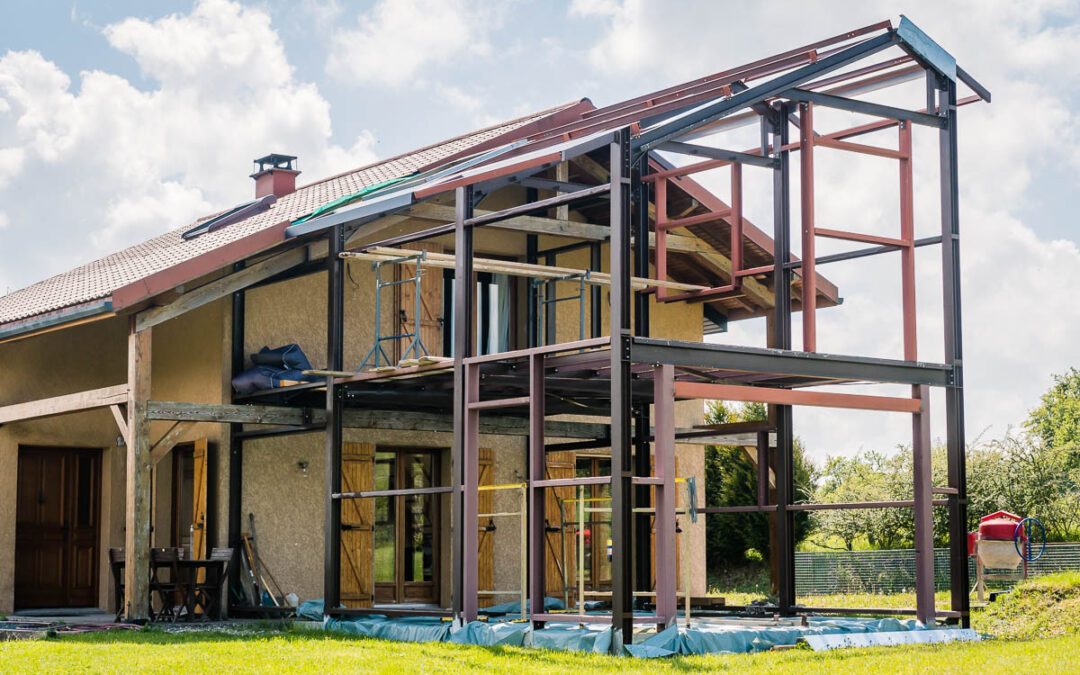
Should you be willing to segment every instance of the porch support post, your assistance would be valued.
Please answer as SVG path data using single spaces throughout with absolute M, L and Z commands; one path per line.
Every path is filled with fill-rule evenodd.
M 655 437 L 654 448 L 656 477 L 661 480 L 655 491 L 656 573 L 656 612 L 659 620 L 658 629 L 664 628 L 677 620 L 676 508 L 675 459 L 674 369 L 673 365 L 662 365 L 654 368 L 654 399 Z M 684 530 L 683 537 L 689 536 L 689 527 Z
M 326 421 L 325 444 L 326 457 L 325 478 L 326 487 L 324 553 L 324 616 L 329 616 L 329 611 L 340 605 L 340 550 L 341 528 L 341 500 L 333 498 L 333 494 L 341 492 L 341 471 L 344 389 L 334 385 L 334 377 L 328 377 L 326 395 Z M 339 225 L 333 227 L 329 235 L 327 260 L 327 370 L 340 371 L 343 367 L 344 316 L 344 262 L 339 255 L 343 249 L 345 237 L 343 227 Z
M 925 385 L 913 386 L 913 392 L 923 403 L 922 411 L 914 414 L 912 423 L 913 435 L 912 446 L 913 458 L 914 542 L 916 562 L 916 603 L 917 619 L 931 628 L 935 623 L 934 545 L 932 491 L 931 442 L 929 403 L 929 387 Z
M 967 518 L 966 465 L 962 355 L 962 331 L 959 242 L 959 210 L 956 82 L 947 79 L 940 86 L 935 82 L 936 76 L 928 71 L 928 96 L 938 94 L 937 111 L 947 118 L 947 126 L 942 129 L 939 136 L 941 200 L 944 329 L 945 363 L 953 367 L 953 384 L 945 388 L 948 468 L 948 486 L 956 492 L 948 496 L 950 544 L 950 572 L 951 610 L 959 613 L 962 627 L 970 627 L 969 586 L 966 544 Z
M 149 584 L 151 477 L 149 422 L 146 414 L 151 384 L 151 329 L 136 332 L 133 319 L 128 339 L 128 384 L 129 390 L 127 407 L 128 439 L 126 464 L 125 583 L 124 615 L 127 621 L 142 622 L 149 618 L 150 605 Z
M 768 347 L 789 350 L 792 342 L 791 329 L 791 271 L 787 264 L 790 260 L 790 186 L 789 151 L 784 149 L 788 144 L 788 121 L 791 110 L 789 104 L 780 103 L 774 110 L 772 118 L 772 149 L 777 160 L 774 171 L 773 199 L 774 203 L 774 281 L 775 303 Z M 791 615 L 795 600 L 794 537 L 793 513 L 786 508 L 793 502 L 793 452 L 792 407 L 788 405 L 775 405 L 774 410 L 777 442 L 775 466 L 776 500 L 776 548 L 771 553 L 776 559 L 778 604 L 781 615 Z
M 630 643 L 633 638 L 633 584 L 632 565 L 633 541 L 633 474 L 630 423 L 631 417 L 630 336 L 630 198 L 629 129 L 622 129 L 610 146 L 610 332 L 611 338 L 610 361 L 611 488 L 612 508 L 611 524 L 612 546 L 612 622 L 615 633 L 611 648 L 617 652 L 622 644 Z
M 238 587 L 240 582 L 240 561 L 242 542 L 242 509 L 243 437 L 239 435 L 243 430 L 243 423 L 229 423 L 228 490 L 227 494 L 228 506 L 228 546 L 234 550 L 234 556 L 229 568 L 228 588 Z M 243 371 L 245 360 L 245 292 L 241 290 L 233 293 L 231 300 L 231 374 L 234 378 Z M 233 603 L 233 597 L 231 593 L 226 593 L 226 611 Z M 230 382 L 228 389 L 228 401 L 232 401 L 233 390 Z M 244 268 L 244 262 L 234 264 L 234 272 Z
M 452 326 L 454 333 L 454 354 L 453 442 L 451 457 L 452 546 L 451 567 L 451 593 L 452 615 L 455 622 L 460 624 L 466 617 L 465 579 L 466 549 L 468 540 L 474 541 L 478 524 L 475 516 L 471 522 L 466 519 L 464 486 L 467 468 L 467 400 L 468 392 L 464 359 L 472 355 L 474 346 L 473 313 L 474 296 L 473 277 L 473 229 L 464 224 L 473 214 L 473 190 L 471 186 L 456 188 L 455 199 L 455 272 L 454 291 L 455 299 Z M 472 528 L 474 536 L 470 539 L 466 534 L 466 528 Z M 473 589 L 472 608 L 476 605 L 475 584 Z M 473 561 L 478 552 L 473 549 Z M 476 501 L 475 490 L 471 498 Z
M 529 487 L 528 523 L 529 535 L 529 598 L 531 615 L 544 614 L 546 562 L 546 492 L 544 487 L 535 486 L 536 481 L 545 480 L 545 442 L 544 423 L 545 411 L 544 354 L 533 354 L 529 355 L 530 399 L 528 448 L 527 452 Z M 543 622 L 533 622 L 533 628 L 543 628 Z

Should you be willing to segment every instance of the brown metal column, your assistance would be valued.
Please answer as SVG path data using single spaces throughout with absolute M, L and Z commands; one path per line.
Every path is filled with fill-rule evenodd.
M 913 415 L 913 460 L 914 540 L 916 563 L 916 608 L 918 620 L 929 626 L 933 626 L 935 620 L 934 547 L 932 488 L 931 443 L 929 406 L 929 387 L 924 384 L 912 388 L 923 405 L 922 412 Z
M 463 489 L 462 493 L 463 511 L 462 543 L 463 549 L 462 578 L 462 616 L 465 621 L 473 621 L 477 619 L 478 611 L 478 512 L 479 462 L 479 439 L 478 435 L 479 411 L 471 408 L 468 404 L 479 400 L 479 365 L 467 363 L 464 367 L 465 413 L 464 418 L 463 471 Z
M 459 623 L 464 617 L 465 600 L 464 596 L 465 532 L 465 503 L 463 491 L 465 476 L 465 464 L 467 393 L 464 358 L 472 355 L 474 344 L 473 317 L 474 290 L 473 285 L 473 229 L 464 224 L 473 214 L 473 191 L 471 186 L 456 189 L 454 313 L 452 324 L 454 335 L 454 361 L 453 442 L 451 457 L 452 546 L 451 565 L 451 601 L 454 620 Z M 476 531 L 477 523 L 475 517 L 471 522 L 472 529 Z
M 778 349 L 791 349 L 791 271 L 788 265 L 790 261 L 790 192 L 789 151 L 784 149 L 788 142 L 788 122 L 790 106 L 781 102 L 774 110 L 772 144 L 774 154 L 778 160 L 774 173 L 773 199 L 774 203 L 774 308 L 772 326 L 769 336 L 769 346 Z M 793 511 L 787 510 L 793 499 L 793 450 L 792 407 L 788 405 L 775 405 L 773 409 L 777 438 L 775 464 L 776 504 L 776 547 L 771 553 L 775 557 L 779 613 L 790 616 L 795 600 L 794 533 Z M 804 298 L 806 290 L 804 277 Z
M 633 515 L 632 452 L 630 427 L 631 415 L 630 366 L 629 355 L 631 339 L 630 330 L 630 183 L 629 129 L 618 131 L 617 140 L 610 144 L 610 270 L 611 279 L 610 300 L 611 367 L 610 388 L 611 481 L 612 503 L 612 620 L 615 633 L 611 648 L 617 652 L 621 643 L 630 643 L 633 638 L 633 602 L 632 547 Z
M 660 482 L 655 487 L 656 612 L 660 623 L 665 627 L 676 621 L 677 615 L 676 513 L 675 457 L 674 369 L 673 365 L 662 365 L 654 368 L 654 451 L 655 473 Z M 682 536 L 689 536 L 688 528 Z
M 813 107 L 812 103 L 802 101 L 799 105 L 800 144 L 801 212 L 802 236 L 802 265 L 800 273 L 802 278 L 802 301 L 803 351 L 816 352 L 816 292 L 815 239 L 814 172 L 814 150 Z
M 341 466 L 343 431 L 342 417 L 344 398 L 343 388 L 334 385 L 332 377 L 328 377 L 326 395 L 325 467 L 326 487 L 324 550 L 324 615 L 329 616 L 328 612 L 339 605 L 340 597 L 341 501 L 332 495 L 342 492 Z M 327 369 L 340 371 L 343 367 L 344 315 L 344 262 L 340 257 L 344 244 L 344 232 L 342 226 L 335 226 L 328 235 L 327 275 Z
M 946 408 L 948 471 L 948 484 L 956 493 L 949 495 L 950 571 L 951 609 L 961 615 L 960 623 L 965 627 L 970 626 L 969 607 L 969 584 L 966 549 L 967 513 L 965 436 L 962 356 L 962 332 L 959 239 L 957 114 L 956 83 L 947 79 L 940 87 L 939 113 L 948 118 L 948 125 L 941 130 L 939 139 L 940 159 L 943 290 L 945 362 L 953 367 L 953 382 L 946 390 Z M 930 89 L 936 88 L 935 83 L 930 82 Z
M 535 485 L 536 481 L 545 480 L 545 453 L 544 422 L 545 412 L 544 355 L 534 353 L 529 356 L 529 382 L 530 390 L 529 431 L 527 456 L 530 486 L 529 491 L 528 521 L 529 533 L 529 589 L 530 615 L 538 615 L 544 613 L 546 561 L 545 555 L 546 531 L 546 489 Z M 542 627 L 542 622 L 534 622 L 534 627 Z

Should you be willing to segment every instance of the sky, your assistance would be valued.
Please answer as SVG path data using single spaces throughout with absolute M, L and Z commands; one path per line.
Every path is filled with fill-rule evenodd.
M 770 2 L 603 0 L 383 0 L 350 3 L 343 0 L 30 3 L 0 0 L 0 278 L 0 293 L 14 290 L 250 198 L 252 159 L 272 151 L 300 156 L 301 184 L 516 116 L 586 97 L 601 106 L 882 20 L 906 14 L 993 92 L 993 103 L 963 107 L 959 124 L 965 389 L 968 440 L 998 436 L 1019 425 L 1058 372 L 1080 364 L 1080 233 L 1075 207 L 1080 189 L 1080 0 L 1031 0 Z M 840 287 L 844 305 L 819 311 L 819 351 L 899 358 L 899 268 L 896 256 L 881 256 L 819 270 Z M 896 169 L 886 160 L 819 154 L 816 215 L 819 225 L 896 237 Z M 901 414 L 796 409 L 795 429 L 815 459 L 910 443 L 910 423 Z M 940 255 L 928 247 L 917 254 L 920 360 L 942 359 Z M 915 130 L 916 229 L 919 237 L 939 229 L 935 135 Z M 769 230 L 768 187 L 748 177 L 749 219 Z M 716 341 L 762 345 L 763 320 L 736 323 Z M 884 94 L 883 103 L 920 107 L 921 86 Z M 938 439 L 945 434 L 941 395 L 934 394 L 931 432 Z M 851 125 L 840 112 L 814 120 L 829 129 Z M 822 242 L 818 254 L 842 250 L 842 245 Z M 724 197 L 723 180 L 709 185 Z

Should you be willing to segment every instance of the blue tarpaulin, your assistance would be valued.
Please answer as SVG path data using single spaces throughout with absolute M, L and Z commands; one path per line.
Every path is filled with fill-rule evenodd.
M 446 642 L 486 646 L 529 646 L 546 649 L 610 653 L 613 635 L 610 625 L 579 625 L 572 614 L 566 614 L 566 621 L 548 622 L 544 629 L 534 630 L 529 622 L 491 618 L 487 621 L 474 621 L 454 630 L 449 621 L 435 617 L 388 618 L 381 615 L 333 618 L 324 622 L 324 628 L 369 637 L 414 642 Z M 622 647 L 622 653 L 639 658 L 654 658 L 678 655 L 757 652 L 768 650 L 777 645 L 794 645 L 802 638 L 811 636 L 923 631 L 923 625 L 914 620 L 809 617 L 804 625 L 792 624 L 740 623 L 733 617 L 720 623 L 698 618 L 689 628 L 672 626 L 643 640 Z M 322 599 L 301 603 L 297 612 L 299 616 L 319 621 L 324 617 Z M 504 606 L 487 608 L 513 614 L 520 611 L 516 603 L 508 603 Z M 545 604 L 549 611 L 556 611 L 562 606 L 558 600 L 547 598 Z

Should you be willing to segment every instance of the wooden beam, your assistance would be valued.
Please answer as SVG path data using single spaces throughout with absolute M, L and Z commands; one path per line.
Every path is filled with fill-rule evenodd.
M 106 407 L 128 402 L 128 384 L 123 384 L 104 388 L 86 391 L 0 407 L 0 424 L 36 419 L 91 409 Z
M 498 221 L 482 227 L 524 232 L 532 234 L 543 234 L 578 238 L 588 240 L 604 240 L 608 238 L 609 230 L 607 226 L 573 221 L 553 219 L 539 216 L 518 216 L 505 220 Z M 421 203 L 407 209 L 404 213 L 414 218 L 445 223 L 453 222 L 455 215 L 453 206 L 430 203 Z M 476 208 L 474 212 L 477 216 L 485 215 L 494 212 Z
M 194 426 L 195 422 L 185 421 L 177 421 L 170 428 L 153 446 L 150 451 L 150 459 L 152 467 L 157 465 L 163 458 L 167 456 L 188 430 Z
M 316 252 L 305 246 L 284 252 L 248 266 L 243 269 L 184 293 L 180 297 L 166 305 L 151 308 L 137 314 L 135 327 L 137 331 L 142 331 L 262 281 L 294 267 L 309 261 Z
M 254 405 L 212 404 L 160 401 L 150 401 L 147 406 L 147 415 L 151 420 L 252 424 L 283 426 L 321 425 L 325 423 L 325 410 Z M 452 415 L 394 410 L 392 415 L 385 411 L 362 409 L 346 409 L 343 415 L 343 423 L 346 428 L 444 432 L 452 431 Z M 606 437 L 609 426 L 601 423 L 548 420 L 545 425 L 545 437 L 557 438 L 594 439 Z M 528 434 L 527 419 L 501 415 L 481 416 L 480 434 L 523 436 Z
M 111 412 L 118 427 L 120 434 L 124 441 L 125 447 L 130 444 L 129 431 L 128 423 L 124 412 L 118 404 L 109 406 Z
M 127 621 L 142 621 L 149 618 L 149 572 L 151 496 L 151 474 L 149 436 L 149 420 L 146 415 L 151 383 L 151 331 L 136 331 L 134 318 L 128 340 L 128 432 L 125 503 L 125 596 L 124 615 Z

